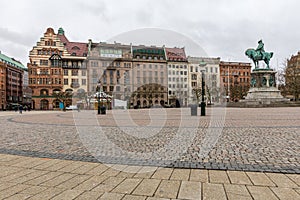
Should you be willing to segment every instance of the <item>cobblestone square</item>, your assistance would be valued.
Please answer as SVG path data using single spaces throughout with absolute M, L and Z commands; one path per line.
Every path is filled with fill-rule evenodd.
M 207 109 L 207 116 L 190 116 L 190 108 L 176 109 L 162 109 L 158 108 L 135 110 L 109 110 L 106 115 L 97 115 L 95 111 L 70 111 L 66 112 L 56 111 L 35 111 L 19 113 L 15 112 L 0 112 L 0 123 L 1 127 L 0 142 L 0 152 L 10 154 L 49 158 L 98 162 L 115 164 L 183 168 L 236 170 L 268 172 L 300 173 L 300 108 L 224 108 L 212 107 Z M 60 162 L 52 167 L 60 167 L 61 171 L 72 170 L 75 168 L 90 169 L 82 164 L 71 165 L 72 169 L 68 169 Z M 23 165 L 33 165 L 33 163 L 24 161 Z

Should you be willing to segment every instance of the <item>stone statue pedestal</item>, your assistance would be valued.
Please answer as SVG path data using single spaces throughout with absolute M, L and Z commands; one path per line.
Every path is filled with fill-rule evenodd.
M 275 74 L 278 72 L 271 70 L 273 69 L 254 69 L 251 74 L 250 88 L 246 97 L 242 100 L 239 102 L 243 102 L 247 105 L 252 105 L 271 104 L 275 104 L 287 102 L 290 100 L 285 98 L 284 98 L 276 86 L 276 81 Z

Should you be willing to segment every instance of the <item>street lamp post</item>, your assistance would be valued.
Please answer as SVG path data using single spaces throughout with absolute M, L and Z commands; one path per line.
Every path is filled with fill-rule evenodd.
M 205 106 L 206 108 L 205 97 L 204 99 L 205 95 L 205 77 L 204 70 L 201 71 L 202 79 L 202 85 L 201 83 L 202 90 L 202 94 L 201 109 L 201 116 L 205 116 L 206 114 Z
M 97 114 L 100 115 L 101 114 L 100 109 L 101 111 L 100 100 L 101 95 L 100 97 L 101 93 L 101 83 L 99 80 L 97 87 L 96 91 L 97 89 L 97 102 L 98 100 L 97 104 L 98 102 L 97 110 L 98 110 Z
M 202 95 L 202 100 L 200 105 L 201 107 L 201 116 L 205 116 L 206 115 L 206 111 L 205 108 L 206 110 L 205 106 L 206 108 L 205 97 L 204 99 L 205 95 L 205 76 L 204 71 L 206 70 L 202 69 L 201 72 L 201 80 L 202 78 L 201 83 L 202 81 L 201 88 L 202 93 L 201 97 Z M 206 62 L 203 61 L 205 60 L 202 60 L 199 65 L 201 66 L 199 67 L 204 67 L 206 66 Z

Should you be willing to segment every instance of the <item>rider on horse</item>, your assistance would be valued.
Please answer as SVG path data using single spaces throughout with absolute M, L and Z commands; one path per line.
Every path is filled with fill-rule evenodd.
M 258 47 L 256 48 L 256 52 L 257 52 L 262 56 L 262 60 L 266 59 L 265 58 L 265 56 L 264 52 L 265 52 L 264 48 L 264 44 L 261 39 L 260 41 L 259 39 L 258 43 Z

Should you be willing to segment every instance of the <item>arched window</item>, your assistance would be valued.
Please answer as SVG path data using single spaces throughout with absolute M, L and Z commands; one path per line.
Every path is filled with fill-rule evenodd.
M 46 89 L 41 89 L 40 92 L 40 96 L 48 96 L 49 94 L 48 90 Z

